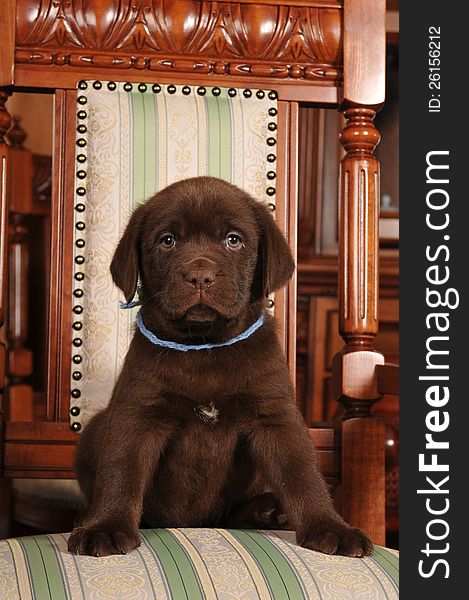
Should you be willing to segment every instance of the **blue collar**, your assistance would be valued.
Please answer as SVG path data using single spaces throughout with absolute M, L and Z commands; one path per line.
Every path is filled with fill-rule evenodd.
M 143 323 L 141 312 L 139 311 L 136 316 L 136 323 L 141 333 L 152 343 L 159 346 L 185 352 L 195 350 L 203 350 L 228 346 L 232 345 L 249 337 L 263 325 L 264 321 L 264 314 L 262 313 L 255 323 L 254 323 L 247 329 L 235 337 L 223 343 L 210 343 L 198 345 L 188 345 L 166 340 L 160 339 L 147 329 Z

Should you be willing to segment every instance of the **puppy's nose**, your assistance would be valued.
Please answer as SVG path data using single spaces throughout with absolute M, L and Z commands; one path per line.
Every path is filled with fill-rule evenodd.
M 206 269 L 195 269 L 190 271 L 185 275 L 184 279 L 194 287 L 201 289 L 210 287 L 214 283 L 215 279 L 215 274 L 212 270 Z

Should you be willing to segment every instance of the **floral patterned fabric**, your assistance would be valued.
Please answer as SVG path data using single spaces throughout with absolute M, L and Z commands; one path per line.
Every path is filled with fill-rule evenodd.
M 110 278 L 109 267 L 115 248 L 134 208 L 168 185 L 182 179 L 202 175 L 220 177 L 242 188 L 260 201 L 275 207 L 275 179 L 277 112 L 276 94 L 268 91 L 186 86 L 138 84 L 94 81 L 82 82 L 78 85 L 76 156 L 73 293 L 73 343 L 71 385 L 72 426 L 76 432 L 97 412 L 107 405 L 131 339 L 136 310 L 119 311 L 119 300 L 124 299 Z
M 127 555 L 98 558 L 72 555 L 67 552 L 67 535 L 59 534 L 20 538 L 0 541 L 0 600 L 80 600 L 139 599 L 210 600 L 217 599 L 270 600 L 393 600 L 398 598 L 398 554 L 392 550 L 376 547 L 373 555 L 364 559 L 329 556 L 296 546 L 293 532 L 208 529 L 141 529 L 142 546 Z

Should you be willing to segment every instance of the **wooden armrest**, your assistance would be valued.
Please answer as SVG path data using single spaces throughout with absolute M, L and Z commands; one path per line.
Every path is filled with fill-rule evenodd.
M 399 395 L 400 391 L 399 386 L 399 365 L 391 364 L 385 364 L 376 366 L 377 374 L 377 385 L 379 393 L 382 394 Z
M 75 478 L 73 463 L 78 435 L 70 430 L 69 422 L 5 422 L 4 427 L 4 437 L 3 476 L 8 478 L 12 477 L 41 478 Z

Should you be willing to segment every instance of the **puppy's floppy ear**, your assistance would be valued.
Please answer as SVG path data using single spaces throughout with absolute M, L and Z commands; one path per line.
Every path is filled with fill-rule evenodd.
M 141 230 L 143 222 L 143 217 L 145 213 L 145 205 L 142 205 L 134 211 L 120 240 L 114 254 L 110 267 L 112 278 L 114 282 L 123 292 L 127 302 L 131 301 L 135 294 L 136 290 L 139 272 L 139 247 Z
M 290 249 L 283 235 L 272 216 L 269 210 L 263 205 L 256 201 L 255 210 L 255 214 L 259 229 L 260 237 L 259 242 L 257 263 L 255 272 L 253 290 L 256 297 L 266 296 L 281 287 L 291 278 L 295 267 L 293 257 Z

